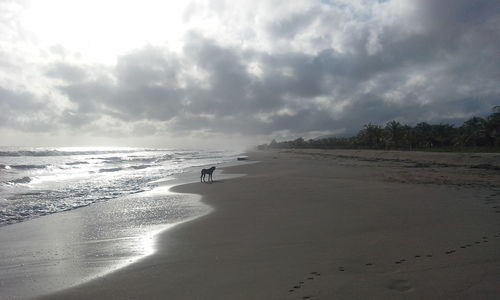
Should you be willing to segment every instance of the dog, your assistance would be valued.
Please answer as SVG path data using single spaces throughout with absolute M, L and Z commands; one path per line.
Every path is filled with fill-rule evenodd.
M 212 168 L 206 169 L 202 169 L 201 171 L 200 182 L 205 182 L 205 177 L 208 173 L 208 180 L 209 182 L 213 182 L 213 173 L 216 168 L 215 166 L 210 167 Z

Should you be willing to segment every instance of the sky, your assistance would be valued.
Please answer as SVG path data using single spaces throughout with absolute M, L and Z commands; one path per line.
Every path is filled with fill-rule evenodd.
M 500 2 L 493 0 L 378 0 L 324 0 L 320 1 L 246 0 L 157 1 L 149 0 L 43 0 L 0 0 L 0 146 L 90 146 L 209 147 L 231 148 L 254 145 L 276 139 L 312 138 L 325 135 L 352 135 L 369 123 L 382 125 L 391 120 L 413 125 L 419 122 L 460 124 L 472 116 L 487 116 L 494 105 L 500 105 Z

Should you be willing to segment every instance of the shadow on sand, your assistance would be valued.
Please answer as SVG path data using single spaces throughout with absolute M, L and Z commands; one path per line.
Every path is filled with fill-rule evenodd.
M 207 184 L 221 183 L 225 183 L 224 182 L 223 180 L 214 180 L 212 181 L 208 181 L 202 182 L 200 183 Z

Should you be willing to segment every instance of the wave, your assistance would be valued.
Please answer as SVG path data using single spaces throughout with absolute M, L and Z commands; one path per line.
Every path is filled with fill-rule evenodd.
M 130 158 L 125 161 L 130 162 L 142 162 L 147 163 L 154 162 L 159 158 L 155 157 L 142 157 L 134 156 L 136 157 L 130 156 L 128 157 Z
M 137 157 L 137 156 L 132 158 L 131 156 L 125 157 L 102 157 L 92 158 L 95 159 L 99 159 L 103 161 L 101 162 L 108 164 L 127 163 L 156 163 L 173 159 L 173 155 L 163 155 L 160 157 Z
M 175 156 L 171 154 L 166 154 L 156 158 L 155 159 L 154 161 L 158 163 L 159 162 L 167 161 L 172 160 L 176 157 Z
M 174 149 L 160 149 L 148 150 L 141 148 L 128 148 L 124 149 L 110 148 L 80 148 L 76 149 L 66 148 L 0 148 L 0 226 L 19 222 L 42 215 L 55 213 L 80 207 L 151 189 L 159 184 L 157 182 L 173 174 L 182 173 L 185 169 L 195 165 L 201 165 L 229 160 L 229 156 L 225 153 L 206 151 L 193 151 Z M 217 159 L 198 160 L 205 157 L 215 157 L 217 154 Z M 40 172 L 40 177 L 30 174 Z M 24 155 L 41 157 L 21 157 Z M 50 185 L 44 182 L 51 181 Z
M 195 155 L 199 155 L 201 153 L 198 151 L 183 151 L 181 152 L 174 152 L 174 155 L 191 155 L 191 156 Z
M 0 151 L 0 156 L 9 156 L 13 157 L 26 156 L 42 157 L 49 156 L 62 156 L 85 155 L 98 155 L 102 154 L 123 153 L 131 153 L 139 151 L 153 151 L 155 150 L 143 149 L 137 149 L 133 150 L 101 150 L 79 151 L 71 151 L 49 150 L 30 150 L 8 151 Z
M 135 169 L 143 169 L 153 166 L 151 165 L 137 165 L 135 166 L 130 166 L 130 168 Z
M 65 164 L 68 165 L 76 165 L 85 164 L 89 164 L 88 162 L 82 161 L 77 161 L 75 162 L 69 162 Z
M 47 167 L 49 165 L 12 165 L 9 167 L 16 169 L 20 169 L 24 170 L 29 169 L 43 169 Z
M 7 182 L 11 184 L 27 183 L 31 182 L 31 178 L 26 176 L 18 179 L 17 179 L 9 181 Z
M 122 158 L 117 156 L 112 156 L 114 157 L 98 157 L 94 159 L 101 159 L 106 161 L 104 162 L 111 161 L 117 161 L 122 160 Z
M 122 168 L 110 168 L 108 169 L 99 169 L 98 173 L 99 171 L 99 173 L 112 172 L 116 172 L 122 170 Z

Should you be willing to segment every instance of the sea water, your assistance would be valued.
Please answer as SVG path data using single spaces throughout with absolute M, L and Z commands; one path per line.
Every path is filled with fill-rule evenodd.
M 201 151 L 170 149 L 112 148 L 38 148 L 16 147 L 0 147 L 0 226 L 19 222 L 36 217 L 74 209 L 118 197 L 150 190 L 156 186 L 156 181 L 183 172 L 190 167 L 221 163 L 225 161 L 234 160 L 238 153 L 231 151 Z
M 166 149 L 118 148 L 33 148 L 5 147 L 0 150 L 0 298 L 30 298 L 67 288 L 110 273 L 130 265 L 154 253 L 158 234 L 178 224 L 206 213 L 211 209 L 200 202 L 198 196 L 168 192 L 170 179 L 177 177 L 186 177 L 176 182 L 199 180 L 199 173 L 185 172 L 196 166 L 214 165 L 236 160 L 238 152 Z

